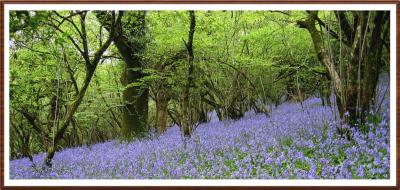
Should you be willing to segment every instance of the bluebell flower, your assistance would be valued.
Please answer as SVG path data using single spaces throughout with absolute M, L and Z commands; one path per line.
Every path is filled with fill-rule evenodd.
M 165 133 L 154 138 L 131 142 L 121 142 L 114 140 L 89 146 L 67 148 L 56 153 L 53 160 L 54 164 L 52 170 L 40 167 L 46 155 L 42 153 L 32 156 L 37 167 L 33 168 L 28 158 L 15 159 L 10 161 L 10 178 L 15 179 L 59 178 L 64 179 L 109 179 L 113 178 L 144 179 L 215 178 L 219 179 L 224 178 L 279 179 L 285 178 L 314 179 L 349 179 L 356 175 L 360 177 L 389 178 L 390 160 L 390 131 L 388 127 L 389 115 L 389 99 L 384 100 L 380 114 L 384 115 L 378 126 L 372 125 L 368 133 L 364 133 L 355 127 L 349 127 L 353 140 L 341 138 L 336 129 L 341 126 L 342 122 L 335 118 L 339 113 L 337 109 L 325 106 L 320 106 L 321 102 L 320 98 L 310 97 L 303 102 L 303 106 L 298 103 L 286 102 L 275 108 L 268 118 L 263 114 L 258 114 L 253 111 L 246 112 L 245 117 L 238 120 L 218 121 L 215 111 L 208 114 L 215 118 L 211 122 L 202 124 L 195 130 L 191 139 L 183 139 L 179 127 L 175 125 L 169 128 Z M 285 142 L 281 139 L 292 139 Z

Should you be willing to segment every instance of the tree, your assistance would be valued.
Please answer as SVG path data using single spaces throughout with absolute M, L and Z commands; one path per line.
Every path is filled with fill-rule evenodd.
M 317 11 L 310 11 L 306 20 L 297 22 L 300 27 L 308 30 L 311 36 L 318 59 L 325 67 L 334 86 L 340 117 L 347 122 L 352 125 L 363 122 L 370 109 L 371 103 L 375 96 L 375 91 L 381 69 L 383 67 L 382 56 L 382 52 L 385 42 L 385 37 L 389 27 L 388 12 L 382 11 L 354 11 L 350 12 L 338 11 L 334 12 L 335 17 L 338 24 L 337 33 L 333 27 L 326 24 L 319 18 Z M 330 39 L 325 37 L 322 30 L 317 30 L 316 23 L 318 23 L 330 36 L 339 41 L 340 49 L 347 55 L 346 59 L 339 59 L 340 64 L 336 64 L 330 52 L 331 47 L 324 42 Z M 352 18 L 353 20 L 352 25 L 349 20 Z
M 86 73 L 82 87 L 77 92 L 71 103 L 66 105 L 66 112 L 62 119 L 60 127 L 56 127 L 53 138 L 50 143 L 49 138 L 45 131 L 40 128 L 42 124 L 37 116 L 25 109 L 20 111 L 24 115 L 34 128 L 43 138 L 47 151 L 47 155 L 45 161 L 45 165 L 51 166 L 51 161 L 55 153 L 57 147 L 72 119 L 74 114 L 81 103 L 89 85 L 98 64 L 103 54 L 110 44 L 113 38 L 113 30 L 109 35 L 106 41 L 90 56 L 85 20 L 88 12 L 86 11 L 76 11 L 65 17 L 56 12 L 53 13 L 63 20 L 51 19 L 53 20 L 46 23 L 67 38 L 81 55 L 85 65 Z M 61 26 L 66 21 L 71 23 L 74 27 L 80 38 L 82 43 L 82 47 L 78 45 L 78 42 L 67 32 L 65 32 Z M 80 26 L 80 30 L 77 26 L 72 17 L 79 16 Z M 57 101 L 54 108 L 49 110 L 52 112 L 56 110 L 53 109 L 57 109 Z M 51 116 L 49 120 L 55 120 Z M 113 18 L 115 21 L 115 14 L 113 14 Z M 52 98 L 53 103 L 56 99 Z M 93 58 L 89 57 L 93 56 Z
M 125 107 L 123 111 L 121 134 L 124 139 L 129 140 L 135 137 L 142 137 L 145 133 L 147 129 L 148 107 L 149 88 L 147 84 L 142 83 L 141 79 L 143 79 L 146 75 L 143 71 L 145 64 L 143 58 L 143 54 L 146 47 L 145 31 L 146 25 L 145 19 L 146 13 L 145 11 L 119 11 L 119 15 L 124 15 L 121 22 L 117 23 L 115 31 L 116 33 L 114 43 L 123 59 L 125 63 L 125 66 L 121 75 L 121 82 L 125 88 L 123 91 L 123 100 Z M 106 14 L 97 14 L 97 17 L 100 22 L 108 26 L 108 30 L 110 31 L 114 28 L 110 28 L 110 17 Z
M 183 51 L 179 51 L 174 55 L 161 62 L 156 63 L 154 66 L 158 74 L 157 79 L 153 81 L 153 89 L 155 95 L 156 109 L 156 127 L 158 132 L 161 133 L 165 132 L 167 128 L 168 110 L 168 104 L 171 99 L 173 94 L 171 84 L 169 84 L 168 79 L 171 72 L 176 72 L 173 66 L 178 61 L 184 58 L 186 52 L 182 50 Z
M 183 133 L 185 137 L 190 137 L 190 136 L 192 132 L 193 122 L 192 118 L 193 118 L 191 109 L 190 90 L 194 85 L 194 80 L 193 75 L 194 65 L 193 40 L 195 31 L 196 21 L 195 17 L 195 13 L 192 9 L 192 11 L 189 11 L 190 23 L 188 38 L 187 43 L 184 39 L 185 46 L 187 50 L 187 62 L 188 66 L 187 75 L 187 80 L 184 89 L 183 93 L 182 108 L 182 114 L 184 118 L 182 122 Z
M 80 53 L 84 61 L 86 68 L 85 78 L 83 84 L 78 93 L 74 99 L 72 103 L 67 106 L 67 110 L 62 122 L 61 127 L 57 129 L 51 146 L 49 146 L 45 160 L 46 165 L 51 166 L 51 161 L 54 156 L 56 150 L 56 146 L 62 138 L 66 129 L 69 125 L 71 121 L 74 114 L 81 103 L 86 92 L 89 86 L 91 80 L 98 64 L 102 56 L 112 42 L 114 38 L 114 31 L 115 23 L 119 23 L 122 15 L 118 15 L 117 20 L 114 12 L 112 12 L 112 19 L 111 30 L 109 35 L 106 41 L 95 51 L 94 50 L 93 58 L 90 58 L 90 55 L 86 29 L 86 23 L 85 21 L 87 13 L 85 10 L 81 12 L 76 12 L 80 19 L 80 31 L 77 27 L 76 29 L 80 36 L 82 43 L 83 48 L 80 47 L 74 39 L 68 34 L 68 38 L 73 44 Z M 53 23 L 49 24 L 62 34 L 66 34 L 60 27 Z

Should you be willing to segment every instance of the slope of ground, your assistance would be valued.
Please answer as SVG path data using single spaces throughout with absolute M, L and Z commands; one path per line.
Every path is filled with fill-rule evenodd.
M 253 178 L 260 179 L 305 178 L 310 179 L 319 178 L 330 179 L 353 178 L 389 178 L 389 157 L 390 153 L 389 142 L 389 98 L 385 97 L 383 102 L 381 111 L 367 123 L 366 128 L 370 131 L 362 132 L 353 128 L 348 129 L 353 133 L 351 140 L 341 137 L 337 132 L 337 126 L 346 127 L 338 122 L 337 112 L 330 107 L 321 106 L 320 99 L 312 98 L 305 100 L 302 105 L 298 103 L 285 103 L 274 109 L 268 119 L 265 115 L 248 112 L 242 119 L 235 121 L 218 121 L 213 114 L 210 122 L 199 126 L 189 140 L 183 140 L 178 127 L 172 127 L 164 134 L 156 138 L 128 143 L 121 143 L 117 141 L 112 141 L 85 147 L 70 148 L 56 153 L 52 169 L 41 167 L 45 154 L 40 154 L 33 157 L 37 167 L 32 167 L 32 163 L 27 158 L 10 161 L 10 177 L 14 179 L 27 178 L 98 179 L 120 178 L 139 179 L 223 178 Z M 377 104 L 382 98 L 388 84 L 387 82 L 380 85 Z

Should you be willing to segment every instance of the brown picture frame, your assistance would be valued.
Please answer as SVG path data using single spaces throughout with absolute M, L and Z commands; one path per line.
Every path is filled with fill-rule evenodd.
M 399 67 L 400 53 L 400 1 L 396 0 L 170 0 L 110 0 L 106 1 L 98 0 L 43 0 L 39 1 L 31 0 L 0 0 L 1 7 L 0 8 L 0 57 L 0 87 L 1 85 L 0 94 L 0 151 L 0 190 L 3 189 L 232 189 L 290 189 L 400 189 L 400 161 L 399 157 L 400 131 L 399 117 L 400 111 L 399 106 L 400 104 L 398 100 L 396 103 L 396 131 L 397 129 L 396 138 L 396 186 L 371 186 L 367 187 L 363 186 L 350 186 L 346 187 L 340 186 L 312 186 L 290 187 L 283 184 L 280 186 L 248 187 L 239 186 L 231 187 L 217 187 L 213 186 L 201 187 L 164 186 L 144 187 L 139 187 L 135 186 L 129 187 L 98 187 L 94 186 L 88 187 L 81 186 L 55 187 L 38 187 L 36 186 L 26 187 L 4 186 L 5 177 L 4 172 L 4 115 L 5 111 L 4 102 L 4 73 L 5 55 L 4 42 L 4 18 L 5 10 L 4 8 L 6 4 L 91 4 L 170 4 L 396 4 L 396 35 L 397 39 L 395 49 L 397 61 L 396 78 L 396 99 L 400 100 L 400 65 Z

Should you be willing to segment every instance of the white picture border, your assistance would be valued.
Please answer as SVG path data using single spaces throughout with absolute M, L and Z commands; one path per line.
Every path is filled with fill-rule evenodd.
M 386 186 L 396 186 L 396 82 L 396 4 L 5 4 L 4 7 L 4 75 L 4 175 L 4 185 L 7 186 L 283 186 Z M 131 179 L 127 180 L 123 179 L 113 180 L 83 180 L 49 179 L 9 179 L 9 92 L 9 10 L 77 10 L 83 10 L 390 10 L 390 16 L 390 106 L 390 179 L 378 180 L 272 180 L 168 180 L 139 180 Z

